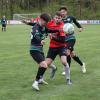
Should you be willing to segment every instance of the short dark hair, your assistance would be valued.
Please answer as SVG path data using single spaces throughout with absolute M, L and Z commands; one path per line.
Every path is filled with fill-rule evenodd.
M 59 9 L 59 11 L 63 10 L 68 11 L 67 7 L 65 6 L 61 6 Z
M 56 11 L 55 15 L 59 16 L 63 17 L 62 16 L 60 12 L 61 11 Z
M 56 15 L 60 17 L 61 16 L 62 17 L 61 13 L 59 12 L 61 11 L 56 11 L 53 15 L 52 13 L 52 18 Z
M 51 20 L 51 16 L 50 15 L 46 13 L 42 13 L 40 16 L 40 18 L 47 22 L 49 22 Z

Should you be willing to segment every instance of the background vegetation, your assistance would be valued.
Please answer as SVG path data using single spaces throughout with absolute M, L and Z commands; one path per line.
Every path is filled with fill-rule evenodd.
M 64 5 L 68 7 L 70 14 L 74 15 L 75 16 L 79 19 L 100 19 L 100 0 L 0 0 L 0 18 L 2 15 L 6 15 L 8 19 L 12 19 L 13 18 L 13 14 L 16 13 L 28 13 L 43 12 L 47 12 L 52 13 L 56 11 L 61 5 Z

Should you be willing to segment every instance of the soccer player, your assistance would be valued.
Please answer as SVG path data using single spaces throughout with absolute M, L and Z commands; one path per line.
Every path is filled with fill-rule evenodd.
M 6 30 L 7 21 L 5 16 L 3 16 L 1 20 L 2 28 L 2 32 L 5 32 Z
M 46 13 L 44 13 L 40 15 L 40 19 L 39 22 L 35 23 L 36 24 L 32 27 L 31 38 L 31 43 L 30 50 L 30 54 L 34 60 L 38 63 L 39 66 L 35 81 L 33 82 L 32 86 L 34 89 L 39 91 L 39 83 L 49 84 L 43 80 L 43 76 L 47 68 L 47 63 L 46 63 L 44 54 L 43 50 L 43 46 L 45 43 L 45 41 L 44 40 L 48 32 L 49 33 L 59 32 L 59 30 L 55 30 L 51 29 L 51 30 L 46 28 L 47 23 L 50 21 L 50 16 Z
M 47 64 L 46 64 L 44 55 L 43 50 L 43 46 L 45 42 L 44 39 L 45 37 L 44 36 L 46 29 L 45 31 L 45 27 L 47 23 L 50 19 L 49 15 L 47 14 L 41 14 L 40 17 L 40 19 L 39 23 L 35 24 L 32 29 L 31 36 L 31 42 L 30 53 L 32 57 L 39 65 L 38 71 L 36 77 L 36 78 L 33 84 L 32 85 L 33 88 L 37 90 L 39 90 L 38 83 L 39 85 L 39 81 L 41 78 L 41 76 L 43 76 L 47 68 Z
M 70 67 L 71 62 L 71 58 L 73 58 L 80 66 L 83 73 L 86 73 L 85 63 L 81 61 L 79 57 L 75 54 L 74 50 L 74 46 L 76 41 L 76 39 L 74 35 L 75 34 L 69 34 L 71 35 L 66 34 L 66 40 L 68 45 L 67 46 L 67 63 L 68 61 Z M 84 29 L 82 27 L 78 22 L 75 17 L 71 16 L 68 15 L 68 11 L 66 7 L 65 8 L 64 6 L 59 9 L 59 10 L 62 16 L 62 19 L 65 24 L 68 23 L 73 23 L 79 28 L 79 32 L 80 32 Z M 65 72 L 61 73 L 64 75 L 65 75 Z
M 40 20 L 40 16 L 36 17 L 34 20 L 32 17 L 32 20 L 22 20 L 22 24 L 23 23 L 27 25 L 34 26 L 37 22 L 38 24 Z M 51 69 L 51 73 L 50 78 L 53 78 L 55 74 L 56 70 L 57 72 L 57 68 L 54 64 L 50 64 L 49 67 Z M 55 32 L 61 31 L 59 30 L 55 30 Z M 48 33 L 44 35 L 47 37 L 48 35 Z M 51 28 L 50 26 L 49 28 Z M 47 28 L 47 27 L 46 26 L 46 28 Z M 54 29 L 53 30 L 54 32 Z
M 52 63 L 58 54 L 60 57 L 60 59 L 65 68 L 66 78 L 68 86 L 69 85 L 73 84 L 72 83 L 70 79 L 70 69 L 68 64 L 66 60 L 65 47 L 65 42 L 64 44 L 65 40 L 65 34 L 62 30 L 61 32 L 57 32 L 53 34 L 50 35 L 50 42 L 49 49 L 47 55 L 46 61 L 47 65 L 53 64 Z M 52 21 L 48 22 L 47 26 L 48 28 L 57 29 L 62 29 L 62 28 L 64 24 L 62 20 L 62 18 L 60 12 L 56 12 L 54 16 Z

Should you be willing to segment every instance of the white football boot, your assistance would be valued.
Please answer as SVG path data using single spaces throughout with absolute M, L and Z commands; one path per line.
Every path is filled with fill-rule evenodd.
M 86 67 L 84 62 L 83 65 L 82 64 L 81 69 L 82 73 L 86 73 Z
M 37 90 L 38 92 L 40 90 L 38 84 L 39 84 L 38 81 L 34 81 L 34 83 L 32 85 L 33 89 Z
M 44 80 L 43 78 L 38 81 L 39 84 L 43 84 L 47 85 L 49 84 L 45 81 Z
M 66 73 L 64 72 L 66 71 L 62 72 L 63 77 Z

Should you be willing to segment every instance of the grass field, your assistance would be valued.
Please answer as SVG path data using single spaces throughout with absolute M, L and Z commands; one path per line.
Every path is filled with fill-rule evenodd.
M 87 68 L 87 72 L 88 73 L 84 74 L 81 73 L 79 65 L 72 61 L 71 72 L 71 77 L 73 82 L 73 86 L 67 86 L 66 84 L 65 77 L 61 75 L 62 69 L 63 68 L 59 60 L 59 57 L 56 58 L 55 63 L 58 68 L 54 81 L 49 78 L 50 76 L 50 70 L 48 69 L 45 75 L 45 78 L 49 84 L 50 85 L 41 85 L 40 88 L 40 92 L 33 91 L 32 87 L 31 86 L 37 70 L 37 65 L 32 59 L 29 54 L 29 45 L 30 39 L 29 35 L 31 27 L 22 25 L 12 25 L 14 26 L 10 26 L 6 27 L 8 28 L 7 32 L 1 32 L 1 29 L 0 32 L 0 100 L 100 100 L 100 42 L 100 25 L 84 25 L 84 31 L 81 33 L 77 32 L 76 36 L 77 40 L 76 46 L 75 47 L 75 51 L 76 49 L 77 53 L 86 64 Z M 45 53 L 47 52 L 48 48 L 49 40 L 48 42 L 48 38 L 46 44 L 44 47 Z

